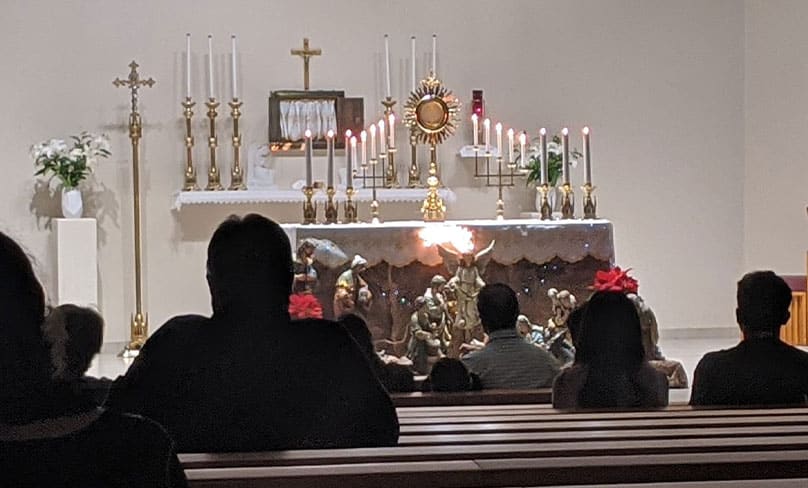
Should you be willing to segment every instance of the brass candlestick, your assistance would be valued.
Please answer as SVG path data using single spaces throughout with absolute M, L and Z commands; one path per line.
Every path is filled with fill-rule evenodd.
M 436 144 L 430 144 L 430 151 L 429 175 L 427 179 L 428 191 L 427 195 L 422 205 L 421 210 L 425 222 L 441 222 L 445 221 L 445 215 L 446 207 L 438 192 L 440 181 L 438 177 L 436 154 Z
M 186 162 L 183 191 L 195 191 L 199 190 L 197 183 L 196 171 L 192 161 L 192 151 L 194 143 L 194 139 L 192 131 L 192 124 L 193 108 L 195 104 L 189 96 L 185 100 L 182 104 L 184 111 L 186 135 L 185 134 L 186 157 Z
M 414 131 L 410 131 L 411 162 L 408 174 L 408 188 L 418 188 L 422 187 L 420 179 L 421 180 L 420 168 L 417 161 L 417 138 Z
M 231 170 L 231 183 L 228 189 L 236 191 L 246 190 L 240 160 L 241 135 L 239 129 L 239 119 L 241 115 L 240 109 L 243 103 L 239 99 L 235 98 L 229 104 L 231 111 L 231 117 L 233 121 L 233 134 L 232 138 L 233 152 L 233 164 Z
M 215 122 L 217 115 L 216 109 L 219 107 L 219 103 L 214 98 L 210 98 L 206 103 L 208 110 L 207 115 L 209 119 L 209 131 L 208 144 L 210 151 L 210 162 L 208 172 L 208 182 L 205 190 L 214 191 L 218 191 L 223 190 L 220 180 L 220 176 L 216 161 L 216 149 L 218 144 L 217 139 Z
M 338 206 L 334 203 L 334 198 L 336 191 L 333 187 L 329 186 L 326 190 L 327 200 L 325 208 L 325 216 L 327 224 L 334 224 L 338 222 Z
M 148 336 L 148 316 L 143 312 L 142 295 L 142 251 L 140 190 L 139 153 L 139 143 L 142 136 L 142 121 L 138 109 L 138 91 L 141 86 L 152 87 L 156 82 L 151 78 L 141 79 L 137 70 L 139 66 L 134 60 L 129 64 L 130 72 L 126 80 L 116 78 L 112 84 L 117 87 L 123 86 L 130 89 L 131 95 L 131 110 L 129 118 L 129 136 L 132 148 L 133 187 L 134 228 L 135 305 L 136 309 L 131 319 L 130 330 L 130 341 L 119 355 L 130 358 L 137 356 Z
M 587 183 L 581 187 L 584 193 L 584 203 L 583 208 L 584 214 L 583 219 L 597 219 L 597 199 L 592 196 L 593 193 L 596 187 L 594 187 L 591 183 Z
M 500 155 L 498 158 L 497 156 L 498 172 L 498 198 L 496 204 L 496 220 L 504 220 L 504 209 L 505 207 L 503 198 L 503 194 L 502 167 L 503 159 Z
M 303 206 L 303 224 L 316 224 L 316 204 L 313 200 L 315 189 L 311 186 L 307 186 L 303 188 L 305 199 Z
M 395 154 L 397 150 L 395 146 L 395 136 L 394 125 L 389 125 L 388 129 L 389 139 L 389 144 L 387 144 L 386 158 L 387 164 L 384 170 L 385 178 L 385 188 L 399 188 L 397 169 L 395 162 Z M 388 123 L 391 115 L 395 115 L 393 108 L 397 102 L 390 97 L 386 97 L 381 103 L 385 108 L 384 113 L 385 122 Z
M 376 166 L 379 164 L 377 159 L 371 159 L 370 163 L 372 171 L 371 179 L 372 183 L 372 200 L 370 205 L 371 221 L 373 223 L 380 223 L 379 214 L 380 203 L 377 199 L 376 174 Z M 381 153 L 377 156 L 381 161 L 382 167 L 384 167 L 385 158 L 385 154 Z
M 562 214 L 562 219 L 574 219 L 574 196 L 573 192 L 572 187 L 568 181 L 560 187 L 563 193 L 562 204 L 561 208 Z
M 552 209 L 549 203 L 548 195 L 551 188 L 546 182 L 536 187 L 541 194 L 540 209 L 540 216 L 541 220 L 551 220 L 552 216 Z
M 358 215 L 357 209 L 353 201 L 353 198 L 356 192 L 352 186 L 346 187 L 346 201 L 344 207 L 344 223 L 356 223 Z

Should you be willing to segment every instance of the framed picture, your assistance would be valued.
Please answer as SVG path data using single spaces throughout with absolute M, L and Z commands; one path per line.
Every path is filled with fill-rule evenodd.
M 343 133 L 349 129 L 358 136 L 364 127 L 364 110 L 362 98 L 346 98 L 343 91 L 296 91 L 286 90 L 271 92 L 268 101 L 268 131 L 269 145 L 272 151 L 282 151 L 299 150 L 307 129 L 313 133 L 313 149 L 324 149 L 326 145 L 325 136 L 330 129 L 338 135 L 335 139 L 335 147 L 341 149 L 345 146 Z

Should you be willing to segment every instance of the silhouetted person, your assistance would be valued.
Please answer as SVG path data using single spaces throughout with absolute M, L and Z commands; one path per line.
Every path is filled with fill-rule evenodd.
M 344 328 L 333 322 L 316 319 L 290 321 L 288 303 L 293 278 L 292 255 L 289 239 L 278 224 L 253 213 L 243 218 L 230 217 L 215 230 L 208 248 L 207 275 L 214 311 L 210 318 L 194 315 L 173 317 L 149 338 L 136 360 L 111 394 L 110 403 L 118 408 L 141 413 L 165 425 L 182 452 L 269 450 L 338 447 L 387 446 L 397 443 L 398 423 L 392 403 L 361 351 Z
M 81 486 L 130 487 L 181 487 L 187 484 L 171 442 L 165 431 L 156 423 L 138 416 L 111 412 L 98 407 L 96 399 L 86 393 L 76 382 L 90 364 L 74 352 L 64 320 L 51 318 L 48 327 L 43 327 L 46 309 L 43 291 L 24 252 L 13 240 L 0 232 L 0 485 L 17 487 L 32 486 L 65 487 Z M 91 350 L 97 338 L 92 338 Z
M 808 354 L 784 343 L 779 339 L 780 327 L 787 322 L 790 316 L 791 291 L 784 280 L 770 271 L 758 271 L 746 275 L 738 282 L 736 317 L 744 339 L 734 348 L 707 353 L 700 361 L 695 371 L 690 403 L 694 405 L 772 405 L 805 404 L 808 400 Z
M 483 389 L 530 389 L 550 386 L 560 367 L 558 361 L 548 352 L 543 349 L 527 343 L 519 334 L 516 328 L 516 321 L 519 314 L 519 305 L 515 293 L 506 284 L 489 284 L 482 288 L 478 296 L 477 306 L 483 327 L 489 338 L 485 346 L 480 350 L 468 354 L 461 359 L 469 371 L 479 377 Z
M 553 384 L 553 407 L 562 409 L 579 408 L 650 408 L 666 406 L 668 402 L 668 384 L 667 377 L 653 368 L 644 358 L 640 320 L 634 305 L 624 293 L 601 291 L 593 295 L 582 310 L 580 325 L 573 324 L 573 339 L 576 343 L 576 355 L 574 364 L 562 371 Z
M 423 387 L 423 391 L 444 392 L 459 392 L 470 391 L 480 389 L 479 379 L 470 373 L 461 360 L 445 357 L 438 360 L 433 366 L 429 376 L 425 381 Z

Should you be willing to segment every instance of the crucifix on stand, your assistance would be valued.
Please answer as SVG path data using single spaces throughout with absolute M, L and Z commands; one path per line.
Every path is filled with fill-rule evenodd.
M 290 53 L 294 56 L 299 56 L 303 58 L 304 66 L 304 90 L 309 90 L 309 66 L 310 58 L 314 56 L 318 56 L 322 54 L 322 50 L 319 48 L 309 48 L 309 38 L 303 38 L 303 49 L 292 49 Z

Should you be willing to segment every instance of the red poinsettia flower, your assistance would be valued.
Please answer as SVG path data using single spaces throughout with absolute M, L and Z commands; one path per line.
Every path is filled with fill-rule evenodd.
M 323 312 L 321 304 L 314 295 L 305 293 L 295 294 L 290 296 L 289 305 L 289 313 L 292 319 L 306 319 L 310 318 L 323 319 Z
M 596 291 L 604 291 L 630 293 L 637 293 L 638 289 L 638 284 L 637 280 L 627 275 L 630 269 L 622 270 L 619 266 L 606 271 L 596 271 L 595 280 L 592 288 Z

